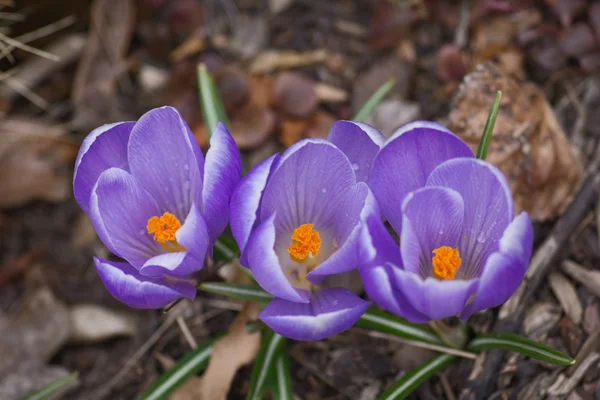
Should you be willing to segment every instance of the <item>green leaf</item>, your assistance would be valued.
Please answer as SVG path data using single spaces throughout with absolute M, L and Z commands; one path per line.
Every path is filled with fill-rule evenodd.
M 479 336 L 472 340 L 467 347 L 468 350 L 478 352 L 488 350 L 507 350 L 517 352 L 532 358 L 553 364 L 567 366 L 575 363 L 574 359 L 563 353 L 548 346 L 513 333 L 494 333 Z
M 396 82 L 394 78 L 391 78 L 387 81 L 374 93 L 370 97 L 356 114 L 353 118 L 353 121 L 359 122 L 363 122 L 369 116 L 373 110 L 383 99 L 391 90 L 394 86 Z
M 46 399 L 57 392 L 63 387 L 77 379 L 78 375 L 78 372 L 73 372 L 67 376 L 59 379 L 44 386 L 40 389 L 26 396 L 23 400 L 41 400 Z
M 374 308 L 370 308 L 360 318 L 356 325 L 360 327 L 390 334 L 411 340 L 415 340 L 438 345 L 446 346 L 437 334 L 433 331 L 420 325 L 410 323 L 400 318 Z
M 180 359 L 173 367 L 168 370 L 157 380 L 144 391 L 136 400 L 157 400 L 166 398 L 171 392 L 192 376 L 203 370 L 208 364 L 212 350 L 213 341 L 217 338 L 213 338 L 187 354 Z
M 447 366 L 458 357 L 447 354 L 440 354 L 418 367 L 408 372 L 384 391 L 381 395 L 377 397 L 377 400 L 397 400 L 404 399 L 424 382 Z
M 246 397 L 246 400 L 252 400 L 261 399 L 267 383 L 267 380 L 271 371 L 275 368 L 278 356 L 286 341 L 284 337 L 267 328 L 263 337 L 260 350 L 259 351 L 253 366 L 250 385 L 250 388 Z
M 215 258 L 223 260 L 230 261 L 237 258 L 239 253 L 239 249 L 236 243 L 230 239 L 223 236 L 216 240 L 214 246 Z
M 223 122 L 230 130 L 230 124 L 228 119 L 220 96 L 212 77 L 204 64 L 199 64 L 197 72 L 198 76 L 199 94 L 204 119 L 209 137 L 212 135 L 219 122 Z
M 289 357 L 286 351 L 280 351 L 275 364 L 274 383 L 271 387 L 271 391 L 274 398 L 278 400 L 293 400 L 292 380 L 289 365 Z
M 198 289 L 208 292 L 227 296 L 239 299 L 258 302 L 259 303 L 267 303 L 274 297 L 256 285 L 238 284 L 219 282 L 205 282 L 198 285 Z
M 485 160 L 487 153 L 488 147 L 491 141 L 492 134 L 498 112 L 499 110 L 502 93 L 501 91 L 498 91 L 496 97 L 489 114 L 488 117 L 477 152 L 476 157 L 479 159 Z

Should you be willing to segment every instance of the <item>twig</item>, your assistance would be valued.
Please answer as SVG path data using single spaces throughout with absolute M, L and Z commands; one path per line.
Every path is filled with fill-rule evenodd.
M 28 100 L 43 110 L 47 110 L 49 106 L 48 102 L 40 96 L 35 93 L 30 89 L 21 81 L 17 79 L 11 78 L 6 79 L 1 82 L 20 94 Z
M 195 350 L 198 346 L 197 343 L 194 338 L 184 320 L 182 316 L 178 316 L 176 320 L 178 325 L 191 348 Z
M 473 360 L 477 358 L 477 354 L 461 350 L 423 342 L 414 340 L 404 339 L 393 335 L 356 327 L 352 330 L 371 337 L 380 338 L 417 347 L 458 356 Z
M 448 380 L 448 379 L 444 373 L 439 373 L 440 382 L 441 382 L 443 389 L 447 399 L 450 400 L 456 400 L 456 398 L 452 390 L 452 388 Z
M 7 36 L 0 32 L 0 39 L 9 44 L 15 47 L 31 53 L 40 57 L 46 58 L 56 62 L 60 61 L 60 57 L 45 51 L 36 48 L 20 42 Z
M 470 22 L 470 16 L 471 0 L 462 0 L 460 8 L 459 21 L 456 28 L 455 33 L 455 39 L 454 41 L 457 48 L 462 49 L 466 47 L 468 39 L 468 33 Z

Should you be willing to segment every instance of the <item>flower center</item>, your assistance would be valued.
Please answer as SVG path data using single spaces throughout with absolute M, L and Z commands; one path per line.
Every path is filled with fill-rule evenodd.
M 321 240 L 319 232 L 313 229 L 313 224 L 303 224 L 296 228 L 291 236 L 292 242 L 287 250 L 290 255 L 291 259 L 297 262 L 304 262 L 310 254 L 311 258 L 317 257 L 321 244 Z
M 462 262 L 458 249 L 447 246 L 442 246 L 434 250 L 433 249 L 434 256 L 432 259 L 432 268 L 434 277 L 440 280 L 445 280 L 454 279 L 456 272 L 460 267 Z
M 181 228 L 181 224 L 177 217 L 169 212 L 165 212 L 161 217 L 154 216 L 149 219 L 147 223 L 147 228 L 148 234 L 154 234 L 153 239 L 159 243 L 164 250 L 171 252 L 187 251 L 184 247 L 177 243 L 175 233 Z

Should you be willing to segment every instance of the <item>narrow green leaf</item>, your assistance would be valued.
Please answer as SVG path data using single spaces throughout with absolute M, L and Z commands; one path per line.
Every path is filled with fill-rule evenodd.
M 420 325 L 410 323 L 400 318 L 374 308 L 370 308 L 360 318 L 356 325 L 360 327 L 390 334 L 407 339 L 446 346 L 444 343 L 436 333 L 431 330 Z
M 260 350 L 259 351 L 253 366 L 250 385 L 250 388 L 246 397 L 246 400 L 252 400 L 261 399 L 267 383 L 267 380 L 271 371 L 276 367 L 277 358 L 286 341 L 284 337 L 267 328 L 263 337 Z
M 477 352 L 497 349 L 517 352 L 532 358 L 553 364 L 566 366 L 574 364 L 575 360 L 562 352 L 540 343 L 513 333 L 494 333 L 479 336 L 472 340 L 467 347 L 468 350 Z
M 394 86 L 396 82 L 395 78 L 391 78 L 381 86 L 380 86 L 378 90 L 374 92 L 371 96 L 364 104 L 361 108 L 355 115 L 353 118 L 354 121 L 359 122 L 363 122 L 370 115 L 373 110 L 383 99 L 391 90 Z
M 184 356 L 171 368 L 164 373 L 139 396 L 136 400 L 157 400 L 166 398 L 170 393 L 192 376 L 203 370 L 208 364 L 212 350 L 213 339 L 206 342 L 201 345 L 196 349 L 188 353 Z
M 479 159 L 485 160 L 487 153 L 488 148 L 491 141 L 492 134 L 498 112 L 499 110 L 502 93 L 501 91 L 498 91 L 494 102 L 492 106 L 485 125 L 484 130 L 477 152 L 476 157 Z
M 404 399 L 425 381 L 440 371 L 453 361 L 458 357 L 447 354 L 440 354 L 418 367 L 408 372 L 384 391 L 381 395 L 377 397 L 377 400 L 399 400 Z
M 223 237 L 219 237 L 215 242 L 214 246 L 215 258 L 223 260 L 230 261 L 238 257 L 239 250 L 235 242 L 230 240 Z
M 78 372 L 74 372 L 66 376 L 44 386 L 40 389 L 26 396 L 23 400 L 42 400 L 46 399 L 57 392 L 62 388 L 77 379 L 78 375 Z
M 198 289 L 208 292 L 227 296 L 239 299 L 258 302 L 261 303 L 267 303 L 274 297 L 256 285 L 240 284 L 217 282 L 205 282 L 198 285 Z
M 200 64 L 197 71 L 198 75 L 199 95 L 204 119 L 209 137 L 212 135 L 219 122 L 223 122 L 230 130 L 230 124 L 217 88 L 212 77 L 204 64 Z
M 293 400 L 293 395 L 292 382 L 289 364 L 289 357 L 286 351 L 280 351 L 275 366 L 275 378 L 274 380 L 275 384 L 272 388 L 272 394 L 275 399 L 280 400 Z

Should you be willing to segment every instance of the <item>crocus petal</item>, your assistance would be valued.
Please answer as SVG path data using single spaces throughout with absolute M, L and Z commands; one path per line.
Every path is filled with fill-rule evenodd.
M 498 249 L 498 243 L 506 228 L 513 219 L 514 207 L 510 188 L 503 174 L 494 166 L 481 160 L 464 158 L 450 160 L 438 166 L 431 174 L 427 182 L 427 186 L 443 186 L 458 191 L 464 200 L 465 215 L 460 248 L 460 252 L 465 269 L 461 268 L 458 277 L 463 278 L 469 278 L 479 276 L 487 258 Z
M 395 281 L 391 278 L 393 275 L 392 270 L 396 268 L 402 269 L 402 262 L 398 246 L 378 216 L 370 216 L 361 229 L 361 233 L 359 243 L 360 274 L 366 292 L 370 299 L 390 312 L 403 317 L 415 323 L 427 322 L 429 319 L 414 308 L 395 287 Z
M 202 183 L 204 160 L 198 144 L 186 123 L 176 109 L 169 107 L 162 107 L 148 112 L 142 116 L 134 126 L 129 140 L 128 151 L 128 156 L 131 173 L 141 182 L 143 186 L 155 199 L 163 212 L 169 212 L 173 214 L 181 221 L 186 217 L 192 203 L 202 204 Z
M 116 254 L 125 259 L 138 269 L 147 259 L 162 252 L 162 250 L 151 234 L 147 233 L 147 222 L 153 216 L 159 215 L 159 210 L 157 205 L 134 176 L 123 170 L 116 168 L 110 168 L 102 173 L 93 190 L 90 211 L 91 220 L 100 237 L 109 248 L 114 249 Z
M 176 241 L 190 253 L 200 260 L 204 260 L 205 257 L 210 244 L 209 231 L 206 223 L 199 209 L 193 204 L 189 213 L 180 229 L 175 233 Z
M 283 155 L 268 182 L 264 191 L 260 212 L 260 219 L 265 220 L 269 215 L 277 214 L 277 228 L 283 232 L 289 233 L 287 240 L 295 229 L 302 224 L 312 223 L 317 231 L 332 229 L 334 225 L 336 212 L 344 196 L 356 183 L 354 172 L 348 159 L 343 152 L 327 141 L 315 139 L 306 139 L 289 148 Z
M 147 260 L 145 264 L 139 270 L 141 275 L 153 277 L 167 276 L 179 278 L 187 276 L 202 269 L 203 265 L 203 259 L 198 258 L 196 255 L 186 252 L 170 252 L 157 255 Z
M 280 155 L 275 154 L 260 163 L 250 170 L 237 187 L 232 195 L 230 208 L 231 212 L 230 223 L 232 233 L 242 254 L 240 261 L 242 265 L 247 266 L 247 262 L 244 251 L 249 237 L 257 219 L 257 214 L 264 189 L 270 175 L 272 168 L 278 162 Z
M 104 284 L 113 297 L 131 307 L 138 308 L 145 308 L 154 309 L 163 307 L 175 300 L 184 297 L 194 300 L 196 293 L 196 289 L 194 285 L 188 282 L 180 281 L 168 282 L 162 279 L 149 278 L 141 275 L 134 267 L 127 263 L 109 261 L 97 258 L 94 258 L 94 262 L 99 275 Z
M 367 124 L 349 121 L 337 121 L 332 125 L 327 139 L 344 152 L 349 159 L 355 172 L 358 181 L 368 181 L 369 173 L 375 156 L 385 142 L 384 136 L 377 130 Z
M 462 229 L 465 211 L 463 201 L 459 193 L 453 190 L 441 187 L 425 187 L 410 193 L 406 196 L 402 206 L 403 216 L 402 231 L 400 237 L 402 259 L 405 270 L 415 273 L 424 278 L 432 274 L 431 265 L 434 250 L 442 246 L 457 247 Z
M 479 285 L 474 301 L 465 308 L 461 318 L 466 319 L 473 313 L 500 305 L 509 299 L 524 278 L 531 257 L 533 241 L 533 228 L 528 215 L 523 212 L 516 217 L 503 234 L 499 244 L 499 251 L 491 255 L 484 266 Z
M 307 291 L 294 288 L 286 276 L 278 257 L 274 249 L 276 236 L 276 231 L 274 223 L 275 219 L 275 215 L 273 214 L 256 227 L 249 238 L 246 250 L 248 264 L 256 280 L 263 289 L 275 296 L 293 302 L 308 302 L 309 294 Z
M 358 267 L 358 243 L 360 236 L 361 221 L 364 221 L 371 216 L 379 217 L 380 213 L 378 205 L 372 193 L 364 182 L 359 182 L 344 198 L 343 203 L 339 205 L 338 214 L 335 218 L 335 229 L 337 237 L 337 243 L 342 244 L 332 255 L 319 265 L 307 275 L 307 279 L 315 284 L 319 284 L 325 276 L 350 271 Z
M 401 232 L 402 215 L 400 206 L 407 194 L 425 185 L 427 178 L 434 168 L 446 160 L 458 157 L 474 157 L 469 147 L 461 140 L 441 125 L 432 122 L 418 121 L 402 126 L 386 143 L 374 159 L 369 182 L 384 215 L 397 232 Z
M 460 314 L 464 308 L 466 303 L 475 292 L 479 283 L 479 279 L 466 280 L 439 280 L 429 277 L 424 280 L 414 273 L 399 269 L 394 269 L 393 272 L 397 287 L 399 291 L 417 311 L 428 317 L 432 320 L 436 320 L 456 316 Z
M 234 140 L 223 123 L 219 123 L 210 139 L 210 148 L 207 152 L 204 173 L 202 198 L 204 202 L 204 213 L 211 240 L 215 241 L 225 228 L 229 220 L 230 202 L 233 192 L 241 178 L 241 161 L 240 154 Z
M 268 326 L 280 335 L 296 340 L 310 341 L 323 339 L 346 330 L 352 327 L 369 306 L 368 302 L 363 300 L 345 288 L 329 288 L 319 290 L 312 295 L 309 303 L 296 303 L 277 298 L 271 301 L 259 315 L 260 319 Z
M 76 160 L 73 181 L 74 196 L 81 208 L 87 213 L 89 213 L 89 203 L 92 190 L 102 172 L 112 167 L 128 170 L 127 151 L 127 144 L 134 122 L 123 122 L 119 123 L 104 125 L 94 130 L 86 137 L 81 146 Z

